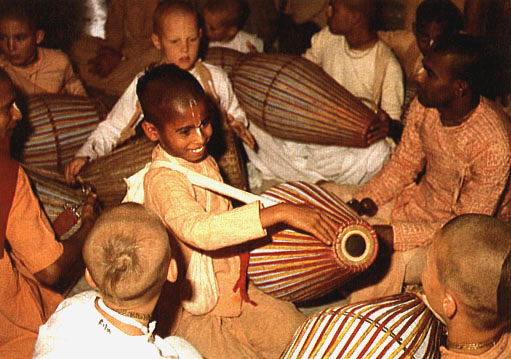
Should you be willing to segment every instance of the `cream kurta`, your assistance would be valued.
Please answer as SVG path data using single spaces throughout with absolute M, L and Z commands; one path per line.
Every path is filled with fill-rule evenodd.
M 70 62 L 66 54 L 58 50 L 49 49 L 38 47 L 38 58 L 34 63 L 24 67 L 14 66 L 2 55 L 0 55 L 0 65 L 9 75 L 15 86 L 21 90 L 24 95 L 31 95 L 48 93 L 53 94 L 64 94 L 85 96 L 87 95 L 80 80 L 74 72 Z
M 435 109 L 427 109 L 415 99 L 412 103 L 408 116 L 402 139 L 395 151 L 392 158 L 372 180 L 361 188 L 355 196 L 359 200 L 365 197 L 371 197 L 378 206 L 395 199 L 391 220 L 394 232 L 394 248 L 401 251 L 429 245 L 435 232 L 452 217 L 467 213 L 476 213 L 492 215 L 498 210 L 499 218 L 509 219 L 511 212 L 509 205 L 509 193 L 499 208 L 500 201 L 506 186 L 511 167 L 511 148 L 508 122 L 489 100 L 481 97 L 480 104 L 463 124 L 453 127 L 444 127 L 441 122 L 439 112 Z M 425 173 L 418 185 L 415 179 L 425 166 Z

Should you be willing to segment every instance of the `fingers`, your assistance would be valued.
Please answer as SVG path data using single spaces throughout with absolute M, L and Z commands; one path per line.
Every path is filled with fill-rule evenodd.
M 98 203 L 97 201 L 97 197 L 95 193 L 92 193 L 88 195 L 87 200 L 83 207 L 82 208 L 81 216 L 82 224 L 87 224 L 89 225 L 94 223 L 98 215 L 99 211 Z
M 250 54 L 256 54 L 257 52 L 257 50 L 253 44 L 249 41 L 247 41 L 246 44 Z
M 252 150 L 255 150 L 255 146 L 256 144 L 255 140 L 253 136 L 249 130 L 245 129 L 242 136 L 240 136 L 240 137 L 244 143 L 248 145 Z
M 76 177 L 84 165 L 87 163 L 88 159 L 85 157 L 76 157 L 76 158 L 66 165 L 64 173 L 66 182 L 70 185 L 74 185 L 76 182 Z

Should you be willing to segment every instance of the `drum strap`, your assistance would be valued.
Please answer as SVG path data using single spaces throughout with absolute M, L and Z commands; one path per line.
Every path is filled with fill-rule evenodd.
M 9 141 L 2 141 L 0 144 L 0 187 L 2 191 L 2 201 L 0 201 L 0 258 L 4 257 L 3 256 L 6 237 L 6 230 L 8 218 L 15 192 L 19 168 L 19 163 L 10 157 L 9 146 Z

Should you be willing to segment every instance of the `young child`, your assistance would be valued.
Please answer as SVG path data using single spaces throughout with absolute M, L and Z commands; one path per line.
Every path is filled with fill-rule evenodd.
M 329 25 L 312 37 L 311 46 L 306 52 L 303 57 L 319 65 L 340 84 L 375 110 L 382 109 L 396 122 L 400 120 L 404 95 L 402 70 L 388 46 L 378 40 L 376 34 L 371 28 L 375 5 L 373 0 L 332 0 L 327 13 Z M 258 152 L 246 147 L 247 154 L 251 163 L 261 172 L 264 179 L 291 180 L 300 180 L 309 182 L 328 181 L 339 183 L 361 184 L 366 182 L 381 169 L 390 156 L 392 145 L 381 139 L 388 135 L 388 127 L 373 138 L 374 142 L 369 147 L 364 149 L 303 143 L 282 140 L 271 136 L 252 123 L 250 129 L 258 145 Z M 382 125 L 389 122 L 382 121 Z
M 282 203 L 262 210 L 257 202 L 233 209 L 229 200 L 208 190 L 193 186 L 183 173 L 164 167 L 155 166 L 156 161 L 175 164 L 218 181 L 222 181 L 216 162 L 207 152 L 206 146 L 212 135 L 210 101 L 194 77 L 172 65 L 163 65 L 150 71 L 139 80 L 137 91 L 144 114 L 143 130 L 148 138 L 159 143 L 153 151 L 153 166 L 144 177 L 144 204 L 157 212 L 169 230 L 176 235 L 177 243 L 183 255 L 187 281 L 181 285 L 183 314 L 177 325 L 176 334 L 188 340 L 208 358 L 276 358 L 304 318 L 296 309 L 293 304 L 275 299 L 263 293 L 250 284 L 246 289 L 246 243 L 254 239 L 265 237 L 267 228 L 280 223 L 308 232 L 330 245 L 336 233 L 335 224 L 321 211 L 308 207 Z
M 263 52 L 264 48 L 264 42 L 255 35 L 247 33 L 241 30 L 243 24 L 244 10 L 242 0 L 209 0 L 205 5 L 203 9 L 202 14 L 204 21 L 204 27 L 206 35 L 209 41 L 209 47 L 224 47 L 236 50 L 245 53 L 249 53 Z
M 88 283 L 100 292 L 93 290 L 81 293 L 63 301 L 52 316 L 40 329 L 34 352 L 34 358 L 173 358 L 198 359 L 202 357 L 193 346 L 180 337 L 169 337 L 164 340 L 157 336 L 153 336 L 154 322 L 150 323 L 151 316 L 165 281 L 175 281 L 177 277 L 177 267 L 171 252 L 167 231 L 155 213 L 139 204 L 127 203 L 114 208 L 100 216 L 88 237 L 83 249 L 83 257 L 86 264 L 85 276 Z
M 248 146 L 254 147 L 254 140 L 246 128 L 248 124 L 245 114 L 239 104 L 227 75 L 221 68 L 201 62 L 199 58 L 199 46 L 202 35 L 197 14 L 188 2 L 177 0 L 164 0 L 159 4 L 154 13 L 152 40 L 155 48 L 161 52 L 161 63 L 173 64 L 184 70 L 188 71 L 197 78 L 209 95 L 219 102 L 219 106 L 229 115 L 229 125 Z M 87 162 L 110 153 L 114 148 L 135 134 L 135 128 L 143 118 L 136 92 L 136 84 L 138 79 L 142 74 L 141 72 L 132 82 L 107 117 L 88 138 L 86 142 L 76 154 L 74 159 L 66 166 L 65 172 L 68 182 L 73 183 L 75 177 Z
M 422 60 L 432 46 L 439 38 L 446 37 L 463 30 L 463 19 L 461 11 L 449 0 L 424 0 L 417 8 L 415 19 L 412 25 L 412 29 L 408 29 L 392 31 L 378 31 L 378 37 L 388 45 L 394 51 L 404 70 L 408 81 L 413 80 L 422 68 Z
M 447 223 L 435 236 L 432 244 L 427 253 L 427 264 L 422 276 L 422 280 L 426 301 L 439 319 L 445 323 L 448 332 L 446 347 L 440 347 L 441 359 L 500 359 L 511 357 L 511 335 L 509 329 L 511 314 L 511 228 L 509 224 L 487 215 L 467 214 L 455 218 Z
M 43 30 L 38 29 L 32 8 L 24 2 L 12 1 L 4 4 L 0 10 L 0 65 L 9 75 L 16 87 L 25 95 L 31 95 L 45 93 L 78 95 L 87 96 L 80 79 L 75 74 L 67 55 L 58 50 L 49 49 L 39 46 L 43 40 L 45 34 Z

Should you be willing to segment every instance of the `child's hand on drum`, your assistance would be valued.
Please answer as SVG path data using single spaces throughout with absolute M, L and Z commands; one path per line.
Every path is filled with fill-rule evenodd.
M 70 163 L 66 164 L 64 172 L 66 181 L 69 185 L 74 185 L 76 181 L 76 177 L 84 165 L 88 162 L 88 158 L 86 157 L 75 157 Z
M 228 123 L 230 127 L 241 140 L 246 144 L 253 150 L 255 150 L 255 140 L 253 136 L 243 123 L 240 122 L 235 120 L 231 115 L 228 115 Z
M 367 136 L 367 140 L 369 145 L 375 143 L 384 138 L 389 134 L 389 130 L 390 124 L 392 120 L 384 110 L 378 109 L 377 115 L 380 121 L 376 121 L 369 129 Z
M 284 203 L 263 209 L 261 212 L 261 223 L 264 229 L 276 223 L 284 223 L 293 228 L 306 232 L 310 234 L 325 244 L 330 246 L 336 238 L 339 225 L 325 212 L 319 209 L 303 205 L 299 205 Z

